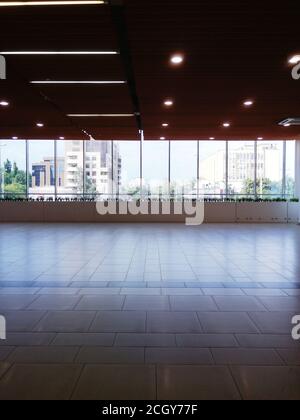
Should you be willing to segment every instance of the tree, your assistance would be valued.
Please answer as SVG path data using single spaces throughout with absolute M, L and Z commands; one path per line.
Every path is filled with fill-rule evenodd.
M 11 161 L 10 161 L 7 159 L 4 164 L 4 169 L 6 173 L 11 173 L 12 167 Z
M 256 185 L 257 192 L 260 194 L 266 194 L 271 193 L 272 189 L 272 184 L 271 180 L 267 178 L 262 178 L 264 179 L 257 180 Z M 253 195 L 255 191 L 254 185 L 254 180 L 247 178 L 244 182 L 244 184 L 241 192 L 244 194 L 249 195 Z

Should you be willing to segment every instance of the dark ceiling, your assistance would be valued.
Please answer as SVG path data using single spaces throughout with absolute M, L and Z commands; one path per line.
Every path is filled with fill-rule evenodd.
M 277 123 L 286 118 L 300 116 L 299 98 L 300 82 L 292 79 L 288 58 L 300 51 L 300 6 L 297 1 L 276 2 L 267 0 L 246 2 L 234 0 L 125 0 L 122 7 L 117 0 L 112 5 L 21 7 L 0 8 L 0 51 L 121 51 L 116 55 L 101 55 L 7 56 L 7 80 L 0 80 L 0 100 L 7 99 L 11 106 L 0 108 L 0 138 L 35 138 L 44 139 L 64 137 L 68 139 L 88 139 L 88 134 L 97 139 L 138 140 L 141 123 L 146 140 L 156 140 L 162 137 L 173 140 L 207 139 L 248 140 L 260 137 L 274 140 L 300 138 L 300 130 L 296 127 L 281 127 Z M 127 80 L 127 84 L 113 85 L 31 85 L 29 80 Z M 133 114 L 126 117 L 99 117 L 73 118 L 66 114 Z M 169 63 L 170 55 L 180 51 L 185 57 L 184 63 L 176 68 Z M 167 98 L 174 99 L 174 106 L 167 109 L 162 103 Z M 247 99 L 254 99 L 254 106 L 246 109 L 242 102 Z M 231 123 L 230 129 L 221 126 L 226 120 Z M 36 128 L 36 122 L 44 122 L 44 128 Z M 170 123 L 168 128 L 160 127 L 163 122 Z M 141 112 L 141 118 L 132 115 Z

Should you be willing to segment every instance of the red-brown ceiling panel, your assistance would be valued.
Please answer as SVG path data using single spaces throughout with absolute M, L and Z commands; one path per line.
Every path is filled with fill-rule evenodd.
M 278 127 L 277 122 L 288 117 L 300 116 L 299 105 L 300 82 L 292 79 L 291 70 L 287 64 L 288 57 L 299 50 L 299 9 L 295 2 L 287 1 L 284 5 L 269 1 L 254 1 L 246 3 L 235 0 L 177 1 L 172 0 L 144 2 L 135 0 L 127 0 L 127 17 L 135 71 L 146 139 L 164 137 L 172 139 L 204 139 L 210 137 L 230 139 L 255 139 L 262 136 L 272 139 L 294 138 L 299 136 L 300 129 L 292 127 L 286 128 Z M 170 54 L 181 51 L 186 57 L 183 65 L 176 67 L 169 65 Z M 254 108 L 246 109 L 242 104 L 247 98 L 255 100 Z M 174 106 L 166 109 L 162 104 L 165 98 L 174 99 Z M 229 120 L 232 124 L 231 129 L 223 129 L 222 123 Z M 161 129 L 163 121 L 170 124 L 169 129 Z

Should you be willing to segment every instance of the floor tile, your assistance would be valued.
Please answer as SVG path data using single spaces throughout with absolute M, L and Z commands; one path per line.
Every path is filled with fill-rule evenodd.
M 104 364 L 108 363 L 117 364 L 135 364 L 144 363 L 145 359 L 144 354 L 144 349 L 135 347 L 131 348 L 127 347 L 82 347 L 77 356 L 76 362 L 85 364 L 88 363 L 97 363 Z
M 292 328 L 292 319 L 295 313 L 280 312 L 252 312 L 248 314 L 257 326 L 262 333 L 277 334 L 291 334 Z
M 266 311 L 266 309 L 255 297 L 249 296 L 215 296 L 214 299 L 220 311 L 227 311 L 231 312 L 236 311 L 240 312 L 245 311 L 243 312 L 252 311 Z
M 65 365 L 61 364 L 15 364 L 8 371 L 0 380 L 0 400 L 65 400 L 70 398 L 73 389 L 80 374 L 81 366 L 70 364 Z
M 114 295 L 103 295 L 105 296 L 97 295 L 86 295 L 81 298 L 79 302 L 76 306 L 76 310 L 95 310 L 99 311 L 106 310 L 121 310 L 123 306 L 125 298 L 124 296 Z
M 300 400 L 300 367 L 247 367 L 243 366 L 239 367 L 231 367 L 232 372 L 244 399 L 249 400 Z
M 74 308 L 80 298 L 79 296 L 67 295 L 61 295 L 55 294 L 57 295 L 39 295 L 33 303 L 28 306 L 27 310 L 70 310 Z
M 157 397 L 161 400 L 239 400 L 240 396 L 228 368 L 223 367 L 205 366 L 162 366 L 157 367 Z
M 39 363 L 44 363 L 48 364 L 53 363 L 70 363 L 74 362 L 76 354 L 77 354 L 79 349 L 75 347 L 65 347 L 45 346 L 39 347 L 41 346 L 27 346 L 25 347 L 19 346 L 9 355 L 8 360 L 11 363 L 30 363 L 34 364 Z
M 210 365 L 214 364 L 214 362 L 211 353 L 208 349 L 190 348 L 186 347 L 184 348 L 146 348 L 145 356 L 146 363 L 155 364 L 166 364 L 171 365 L 178 364 L 185 365 L 183 364 L 202 365 Z
M 201 327 L 197 318 L 196 314 L 192 312 L 149 312 L 147 315 L 147 332 L 156 333 L 190 333 L 201 332 Z
M 124 310 L 130 310 L 139 311 L 137 310 L 154 311 L 164 310 L 166 311 L 170 310 L 170 306 L 168 297 L 164 296 L 126 296 L 124 307 Z
M 10 295 L 12 294 L 6 295 L 1 295 L 0 293 L 0 309 L 1 311 L 12 310 L 21 310 L 27 308 L 37 297 L 38 296 L 32 295 Z
M 148 365 L 88 365 L 85 366 L 72 398 L 79 400 L 154 400 L 156 397 L 156 391 L 155 368 Z
M 286 335 L 280 334 L 276 335 L 272 334 L 237 334 L 236 337 L 237 340 L 242 347 L 249 348 L 300 348 L 300 341 L 293 340 L 291 334 Z
M 208 313 L 200 312 L 199 311 L 198 316 L 201 324 L 205 333 L 234 333 L 232 334 L 240 333 L 257 333 L 258 329 L 257 328 L 246 313 L 236 312 L 231 313 L 229 312 L 212 312 Z
M 47 332 L 84 332 L 88 330 L 95 316 L 95 312 L 87 311 L 54 311 L 48 313 L 38 324 L 35 329 L 36 331 Z
M 98 313 L 90 329 L 91 332 L 145 332 L 146 324 L 146 312 L 136 311 L 117 311 L 113 312 L 107 311 L 102 312 Z
M 86 332 L 82 333 L 58 333 L 55 337 L 51 344 L 54 346 L 112 346 L 114 342 L 115 337 L 115 333 L 89 333 Z
M 239 346 L 233 334 L 205 334 L 176 334 L 176 340 L 178 347 L 190 347 L 211 348 L 215 348 L 219 347 L 224 348 L 228 347 L 233 348 Z
M 122 347 L 176 347 L 175 334 L 155 334 L 144 333 L 146 334 L 141 333 L 137 334 L 138 333 L 119 333 L 116 338 L 115 345 Z
M 260 365 L 267 366 L 282 365 L 283 363 L 279 356 L 274 350 L 270 349 L 243 349 L 237 348 L 229 349 L 222 349 L 212 349 L 212 352 L 215 363 L 221 365 L 256 365 L 256 366 Z

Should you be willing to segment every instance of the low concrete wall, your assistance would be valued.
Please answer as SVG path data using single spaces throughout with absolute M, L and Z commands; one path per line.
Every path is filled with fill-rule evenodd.
M 0 203 L 0 222 L 100 222 L 147 222 L 184 223 L 187 216 L 183 214 L 174 214 L 174 205 L 171 206 L 171 214 L 167 215 L 120 215 L 99 215 L 97 211 L 95 202 L 16 202 L 4 201 Z M 205 203 L 205 223 L 298 223 L 299 203 L 283 203 L 279 202 L 271 203 L 235 203 Z

